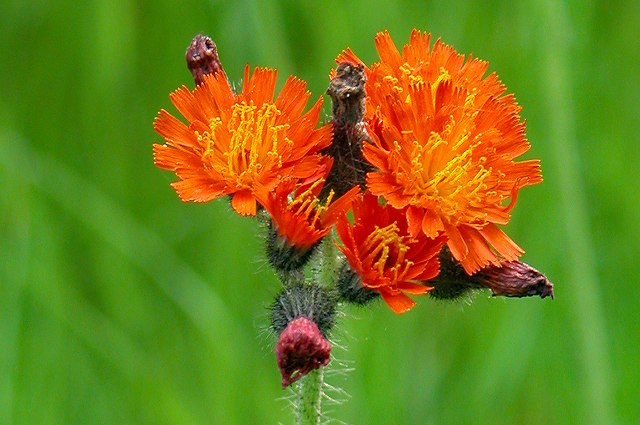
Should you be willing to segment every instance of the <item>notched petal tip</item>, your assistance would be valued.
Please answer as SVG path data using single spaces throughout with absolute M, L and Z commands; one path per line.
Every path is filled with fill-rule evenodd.
M 246 190 L 241 190 L 234 193 L 231 203 L 233 209 L 239 214 L 243 216 L 255 216 L 257 211 L 256 200 L 252 193 Z
M 389 291 L 383 291 L 385 290 L 379 292 L 385 302 L 390 308 L 394 313 L 399 315 L 407 312 L 413 308 L 417 303 L 412 299 L 408 296 L 401 292 L 396 293 L 392 293 Z

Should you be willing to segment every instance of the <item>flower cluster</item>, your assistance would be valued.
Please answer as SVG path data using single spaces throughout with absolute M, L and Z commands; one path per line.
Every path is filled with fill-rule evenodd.
M 484 76 L 489 63 L 471 57 L 467 59 L 439 40 L 431 47 L 430 35 L 414 30 L 407 45 L 399 53 L 387 32 L 377 34 L 375 41 L 380 60 L 367 69 L 367 116 L 372 142 L 363 147 L 363 156 L 377 169 L 367 175 L 367 188 L 397 209 L 405 209 L 410 232 L 434 237 L 442 232 L 447 235 L 447 246 L 470 275 L 491 264 L 498 265 L 503 260 L 515 260 L 524 252 L 497 226 L 507 224 L 519 190 L 523 187 L 542 182 L 538 160 L 514 161 L 529 149 L 524 124 L 519 117 L 520 107 L 494 73 Z M 348 49 L 337 60 L 360 63 L 359 59 Z
M 197 85 L 193 91 L 184 86 L 171 94 L 171 100 L 186 122 L 161 109 L 153 125 L 166 143 L 153 145 L 155 165 L 174 172 L 179 180 L 171 184 L 183 202 L 204 202 L 230 195 L 232 207 L 239 215 L 264 217 L 267 223 L 266 254 L 283 283 L 283 291 L 273 306 L 273 328 L 282 336 L 276 350 L 285 385 L 328 362 L 330 346 L 324 340 L 334 322 L 335 306 L 342 302 L 365 303 L 379 296 L 396 313 L 404 313 L 416 304 L 410 296 L 432 292 L 436 298 L 453 298 L 469 289 L 488 286 L 495 294 L 511 296 L 552 295 L 552 286 L 539 272 L 517 261 L 524 251 L 499 228 L 509 222 L 520 188 L 542 182 L 539 160 L 516 160 L 530 148 L 518 105 L 494 73 L 486 75 L 487 62 L 462 55 L 438 40 L 432 45 L 430 35 L 414 30 L 408 43 L 399 51 L 386 31 L 374 38 L 380 61 L 366 66 L 349 48 L 337 57 L 328 92 L 333 103 L 331 122 L 320 126 L 321 97 L 305 112 L 310 96 L 303 81 L 290 76 L 276 96 L 276 70 L 245 67 L 242 88 L 236 94 L 226 76 L 212 40 L 198 35 L 186 54 Z M 330 282 L 319 277 L 318 264 L 339 264 Z M 322 241 L 328 239 L 324 257 L 312 262 Z M 318 329 L 297 320 L 300 316 L 312 320 Z M 503 277 L 509 280 L 508 286 L 498 284 Z

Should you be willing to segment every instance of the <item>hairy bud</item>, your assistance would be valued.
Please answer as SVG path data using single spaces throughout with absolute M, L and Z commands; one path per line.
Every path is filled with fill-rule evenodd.
M 274 226 L 270 221 L 268 232 L 265 243 L 265 249 L 268 260 L 272 267 L 279 272 L 288 272 L 300 269 L 308 262 L 318 244 L 317 243 L 309 247 L 296 246 L 280 235 Z
M 331 345 L 324 337 L 315 322 L 306 317 L 298 317 L 289 323 L 279 337 L 275 349 L 276 360 L 282 376 L 282 385 L 284 389 L 310 372 L 322 366 L 326 366 L 330 360 Z
M 349 303 L 363 306 L 368 304 L 379 297 L 379 293 L 363 286 L 361 278 L 345 261 L 339 272 L 336 284 L 340 296 L 340 300 Z

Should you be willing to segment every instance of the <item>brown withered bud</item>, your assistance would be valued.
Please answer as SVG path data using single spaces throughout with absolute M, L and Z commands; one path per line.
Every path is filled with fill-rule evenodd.
M 298 317 L 289 323 L 279 336 L 275 349 L 276 360 L 282 376 L 282 387 L 285 388 L 314 370 L 327 365 L 330 360 L 331 345 L 323 336 L 315 322 L 306 317 Z
M 494 296 L 520 297 L 537 296 L 544 298 L 548 296 L 554 299 L 553 284 L 542 273 L 525 263 L 518 261 L 512 261 L 508 262 L 503 262 L 499 267 L 493 266 L 488 267 L 481 270 L 472 277 L 475 282 L 484 287 L 490 288 Z
M 205 75 L 223 71 L 222 65 L 218 55 L 216 46 L 211 38 L 202 34 L 198 34 L 193 39 L 186 52 L 186 59 L 188 68 L 191 72 L 197 86 L 203 81 Z
M 366 78 L 363 65 L 356 65 L 346 62 L 342 62 L 336 69 L 335 77 L 331 81 L 326 93 L 331 97 L 332 101 L 333 122 L 341 124 L 344 123 L 352 123 L 354 124 L 362 122 L 365 110 L 365 86 Z
M 366 78 L 363 66 L 344 62 L 337 67 L 335 77 L 331 80 L 327 93 L 331 97 L 332 105 L 333 143 L 323 153 L 334 157 L 334 162 L 326 181 L 321 197 L 326 197 L 331 189 L 337 198 L 356 185 L 360 185 L 364 188 L 366 172 L 370 171 L 371 167 L 364 159 L 362 155 L 362 143 L 370 140 L 364 125 L 365 99 L 366 99 L 365 86 Z
M 487 288 L 492 291 L 493 296 L 520 297 L 539 296 L 543 298 L 549 296 L 553 299 L 553 284 L 541 273 L 527 264 L 519 261 L 502 262 L 499 266 L 491 265 L 470 276 L 466 274 L 462 266 L 453 257 L 448 249 L 444 248 L 440 255 L 440 275 L 427 283 L 435 288 L 429 293 L 433 298 L 442 299 L 457 299 L 471 290 Z

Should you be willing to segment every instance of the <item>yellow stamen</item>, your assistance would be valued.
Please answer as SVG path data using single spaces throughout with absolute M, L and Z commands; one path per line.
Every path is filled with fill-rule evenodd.
M 466 131 L 453 142 L 450 138 L 454 131 L 455 122 L 451 116 L 449 124 L 440 132 L 431 132 L 426 143 L 413 140 L 409 163 L 405 173 L 396 173 L 396 177 L 401 175 L 413 189 L 412 204 L 421 206 L 434 205 L 438 208 L 439 213 L 453 221 L 461 221 L 477 220 L 478 216 L 474 209 L 468 209 L 469 205 L 481 205 L 487 197 L 488 186 L 485 182 L 488 177 L 492 175 L 492 169 L 485 166 L 487 158 L 474 159 L 473 151 L 480 145 L 479 141 L 470 144 L 471 132 Z M 399 145 L 396 141 L 392 155 L 400 154 Z
M 300 194 L 297 194 L 288 206 L 288 209 L 292 211 L 297 215 L 301 215 L 308 220 L 310 216 L 312 216 L 310 224 L 311 226 L 315 226 L 317 222 L 326 211 L 332 200 L 335 192 L 331 190 L 325 202 L 321 204 L 318 197 L 313 194 L 314 189 L 315 189 L 324 182 L 324 179 L 319 179 L 312 184 L 309 188 Z
M 250 187 L 258 174 L 269 164 L 269 169 L 277 163 L 278 167 L 282 166 L 282 160 L 280 142 L 291 143 L 285 136 L 289 126 L 285 124 L 276 125 L 276 121 L 281 113 L 274 104 L 264 104 L 259 107 L 250 102 L 240 102 L 232 106 L 232 114 L 227 123 L 227 130 L 230 136 L 228 150 L 223 155 L 226 165 L 220 172 L 230 178 L 235 180 L 238 187 Z M 205 151 L 203 157 L 211 155 L 214 144 L 213 134 L 215 129 L 222 123 L 219 117 L 210 121 L 211 133 L 197 134 L 198 139 L 205 145 Z
M 438 88 L 440 84 L 451 79 L 451 77 L 447 70 L 443 67 L 440 68 L 440 73 L 438 77 L 431 85 L 431 90 L 433 105 L 433 106 L 435 110 L 436 102 L 436 93 Z
M 200 157 L 203 159 L 211 155 L 212 155 L 215 142 L 213 136 L 216 129 L 218 127 L 222 124 L 221 118 L 217 117 L 216 118 L 212 118 L 209 122 L 210 131 L 206 131 L 201 134 L 197 131 L 194 132 L 200 145 L 205 145 L 205 150 Z
M 405 237 L 399 235 L 400 230 L 395 222 L 387 226 L 381 227 L 376 226 L 374 230 L 365 240 L 363 244 L 363 257 L 369 259 L 379 275 L 384 276 L 386 270 L 390 270 L 393 274 L 395 280 L 401 278 L 409 269 L 413 263 L 405 259 L 405 255 L 409 249 L 409 245 L 404 242 Z

